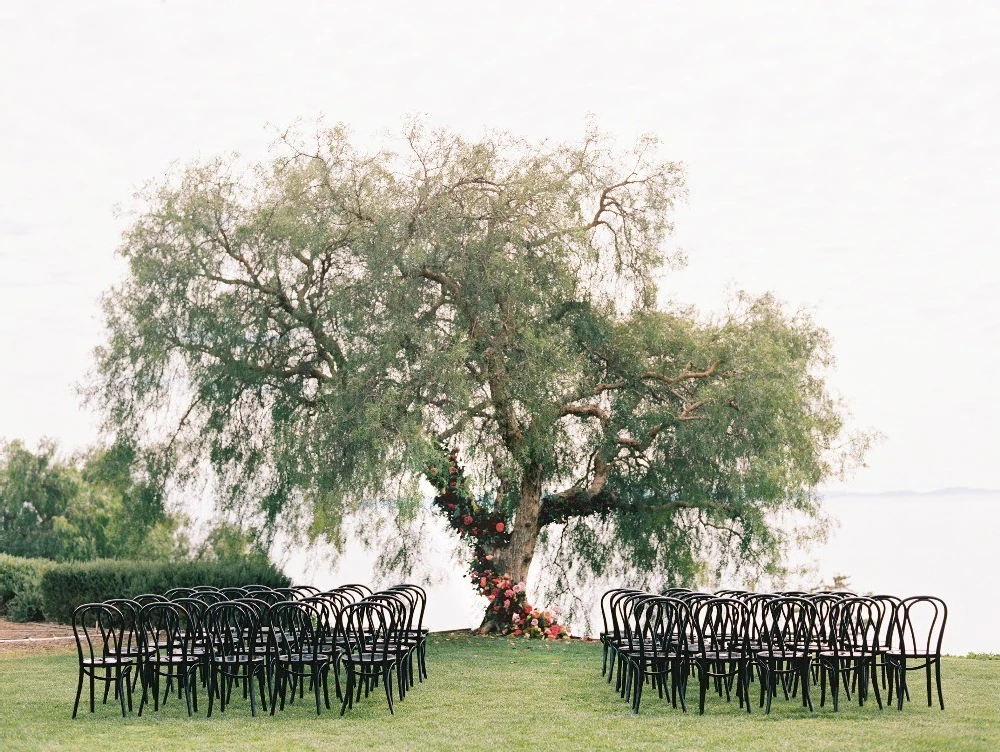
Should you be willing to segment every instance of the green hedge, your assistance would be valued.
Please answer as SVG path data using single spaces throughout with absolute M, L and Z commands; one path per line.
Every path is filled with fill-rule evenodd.
M 43 574 L 41 583 L 42 605 L 45 618 L 53 622 L 71 623 L 73 610 L 81 604 L 150 593 L 162 594 L 171 588 L 204 585 L 224 587 L 260 584 L 275 587 L 287 587 L 290 581 L 282 572 L 269 563 L 254 561 L 238 562 L 150 562 L 108 559 L 55 565 Z
M 51 560 L 40 558 L 23 558 L 0 553 L 0 613 L 13 621 L 31 621 L 43 619 L 42 608 L 41 583 L 43 572 L 55 565 Z

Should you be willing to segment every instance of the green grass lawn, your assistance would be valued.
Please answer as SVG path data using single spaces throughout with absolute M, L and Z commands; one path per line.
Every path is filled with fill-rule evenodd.
M 309 696 L 275 716 L 250 717 L 249 705 L 240 698 L 222 715 L 187 717 L 184 703 L 174 696 L 160 712 L 122 719 L 117 704 L 99 705 L 95 714 L 86 713 L 85 696 L 77 720 L 70 718 L 76 682 L 76 655 L 69 652 L 22 654 L 0 653 L 0 751 L 97 749 L 128 750 L 328 750 L 358 748 L 397 750 L 457 749 L 466 750 L 718 749 L 735 750 L 1000 750 L 1000 661 L 948 658 L 943 665 L 945 712 L 918 702 L 907 703 L 902 712 L 843 704 L 837 715 L 828 704 L 811 715 L 796 701 L 776 701 L 770 717 L 755 709 L 751 716 L 711 694 L 705 716 L 674 710 L 647 688 L 640 716 L 636 716 L 600 677 L 600 644 L 578 642 L 552 644 L 432 634 L 428 651 L 429 681 L 415 688 L 390 716 L 381 690 L 341 718 L 336 709 L 317 718 Z M 688 696 L 697 704 L 694 686 Z

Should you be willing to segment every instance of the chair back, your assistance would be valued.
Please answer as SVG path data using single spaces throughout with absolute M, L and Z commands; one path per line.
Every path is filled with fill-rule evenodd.
M 833 606 L 830 619 L 831 625 L 826 641 L 827 649 L 838 655 L 845 654 L 863 657 L 876 655 L 879 649 L 883 615 L 882 610 L 877 602 L 872 599 L 864 597 L 850 597 L 841 600 Z
M 706 600 L 701 600 L 693 607 L 692 618 L 694 629 L 694 641 L 698 653 L 703 655 L 709 652 L 749 654 L 749 641 L 751 617 L 749 607 L 744 603 L 734 598 L 716 597 Z
M 131 634 L 131 626 L 127 617 L 115 606 L 105 603 L 87 603 L 79 606 L 73 611 L 72 626 L 81 665 L 85 662 L 95 663 L 110 657 L 119 661 L 129 655 L 126 646 L 126 633 Z
M 399 631 L 395 622 L 395 608 L 384 602 L 364 599 L 344 607 L 341 619 L 341 638 L 346 660 L 351 661 L 360 661 L 363 655 L 386 663 L 399 652 Z
M 239 659 L 254 655 L 260 639 L 260 623 L 257 610 L 248 604 L 235 601 L 223 601 L 211 605 L 207 608 L 205 616 L 205 633 L 210 656 L 213 661 L 226 661 L 237 663 Z
M 937 597 L 924 595 L 905 598 L 897 605 L 894 618 L 896 639 L 894 646 L 894 651 L 911 656 L 928 655 L 932 656 L 941 655 L 943 638 L 948 612 L 947 606 L 943 600 Z
M 323 649 L 323 618 L 314 604 L 302 601 L 284 601 L 273 606 L 268 613 L 270 648 L 271 654 L 279 660 L 286 660 L 291 656 L 298 656 L 307 661 L 317 661 L 325 656 Z
M 814 641 L 817 630 L 817 613 L 815 607 L 807 599 L 794 596 L 780 596 L 767 602 L 762 611 L 762 621 L 760 627 L 760 636 L 762 643 L 762 652 L 772 657 L 796 658 L 807 657 L 815 647 Z
M 190 654 L 188 642 L 185 638 L 186 631 L 189 627 L 187 613 L 182 606 L 174 602 L 152 602 L 143 606 L 139 614 L 140 633 L 141 637 L 140 642 L 144 656 L 153 657 L 161 661 L 165 661 L 174 656 L 179 656 L 185 661 Z

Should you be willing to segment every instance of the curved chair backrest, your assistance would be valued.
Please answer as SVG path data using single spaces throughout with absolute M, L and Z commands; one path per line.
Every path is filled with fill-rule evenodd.
M 678 656 L 686 651 L 686 645 L 684 639 L 678 639 L 678 635 L 685 635 L 688 629 L 689 611 L 686 603 L 678 599 L 665 596 L 655 596 L 638 602 L 634 612 L 635 629 L 634 636 L 641 660 L 650 660 L 657 664 L 669 658 Z
M 626 601 L 637 595 L 652 595 L 640 590 L 632 589 L 621 589 L 614 592 L 609 601 L 609 614 L 611 622 L 609 634 L 613 640 L 618 640 L 623 638 L 624 634 L 624 610 Z
M 198 586 L 193 586 L 191 589 L 196 592 L 209 592 L 220 593 L 220 589 L 218 587 L 209 585 L 200 585 Z
M 227 600 L 222 594 L 216 591 L 195 591 L 191 597 L 209 605 Z
M 843 598 L 833 606 L 830 620 L 831 628 L 827 636 L 826 647 L 836 655 L 845 654 L 854 657 L 874 656 L 879 650 L 881 636 L 883 632 L 882 626 L 883 612 L 878 602 L 870 598 L 862 597 Z
M 767 602 L 763 609 L 760 636 L 763 643 L 762 652 L 772 656 L 796 657 L 809 655 L 815 647 L 814 641 L 817 630 L 816 624 L 817 616 L 815 607 L 806 599 L 793 596 L 782 596 Z
M 408 632 L 415 632 L 417 629 L 417 614 L 419 610 L 419 599 L 416 593 L 404 587 L 395 586 L 384 592 L 405 600 L 407 605 L 406 621 L 402 628 Z
M 186 623 L 185 632 L 185 637 L 189 645 L 193 647 L 204 644 L 205 632 L 205 616 L 209 605 L 202 600 L 195 598 L 179 598 L 172 602 L 184 610 Z
M 415 630 L 423 632 L 423 620 L 426 606 L 427 596 L 426 591 L 421 587 L 415 584 L 403 583 L 389 590 L 399 590 L 410 594 L 414 596 L 416 600 L 416 619 Z
M 628 644 L 633 644 L 637 640 L 640 629 L 639 619 L 643 604 L 652 599 L 665 596 L 660 596 L 647 592 L 642 592 L 628 595 L 620 599 L 621 627 L 624 638 Z
M 223 601 L 211 605 L 207 608 L 205 616 L 205 631 L 208 647 L 213 660 L 219 660 L 254 654 L 260 635 L 260 622 L 257 610 L 248 604 L 235 601 Z
M 946 603 L 940 598 L 933 596 L 912 596 L 901 600 L 896 609 L 895 622 L 897 640 L 895 647 L 905 655 L 940 655 L 948 611 Z
M 228 600 L 235 600 L 247 597 L 248 594 L 245 588 L 232 586 L 234 587 L 227 587 L 221 588 L 219 592 Z
M 412 614 L 411 602 L 404 596 L 398 592 L 378 591 L 369 596 L 363 600 L 383 603 L 393 609 L 393 614 L 395 627 L 402 632 L 409 631 Z
M 284 602 L 289 600 L 276 590 L 268 588 L 250 590 L 249 588 L 245 597 L 273 605 L 280 602 Z
M 738 598 L 746 604 L 750 613 L 750 640 L 756 644 L 760 644 L 766 640 L 762 634 L 763 615 L 768 603 L 780 597 L 770 593 L 753 593 L 744 597 Z
M 189 653 L 187 642 L 184 638 L 188 625 L 187 613 L 182 606 L 174 602 L 151 602 L 142 607 L 139 616 L 141 643 L 145 655 L 155 654 L 158 659 L 165 660 L 172 656 L 179 655 L 186 659 Z
M 882 615 L 881 624 L 881 633 L 879 637 L 880 645 L 888 649 L 895 645 L 898 641 L 896 618 L 902 599 L 894 595 L 888 594 L 878 594 L 866 596 L 877 604 Z
M 315 604 L 304 601 L 283 601 L 272 607 L 268 615 L 269 633 L 272 653 L 280 659 L 287 656 L 296 655 L 315 661 L 323 656 L 323 640 L 325 636 L 324 619 Z
M 167 602 L 170 600 L 162 595 L 149 593 L 134 596 L 132 600 L 136 602 L 141 606 L 143 606 L 149 603 L 160 602 Z
M 319 588 L 307 585 L 294 585 L 289 588 L 294 591 L 299 599 L 304 598 L 312 597 L 319 594 L 321 592 Z
M 75 608 L 72 618 L 72 625 L 81 664 L 85 661 L 94 662 L 110 657 L 119 660 L 127 656 L 127 641 L 126 632 L 130 632 L 129 619 L 116 607 L 107 603 L 86 603 Z
M 341 628 L 342 642 L 348 660 L 359 660 L 366 654 L 385 662 L 400 651 L 399 630 L 395 621 L 395 609 L 387 603 L 365 599 L 348 605 L 343 611 Z
M 699 654 L 713 651 L 749 654 L 750 610 L 746 604 L 734 598 L 718 597 L 699 601 L 692 608 L 695 641 Z
M 836 605 L 845 600 L 842 596 L 829 593 L 817 593 L 806 596 L 806 600 L 813 604 L 817 613 L 816 632 L 812 641 L 814 646 L 829 646 L 831 636 L 834 631 L 833 611 Z
M 266 625 L 272 605 L 264 600 L 252 597 L 243 597 L 245 598 L 234 599 L 234 602 L 245 605 L 253 609 L 256 614 L 260 625 Z
M 166 591 L 163 596 L 171 601 L 173 601 L 179 598 L 188 598 L 195 592 L 193 588 L 185 587 L 177 587 Z
M 357 596 L 356 600 L 360 600 L 372 594 L 373 592 L 371 588 L 365 585 L 356 583 L 352 583 L 339 586 L 335 589 L 349 591 Z

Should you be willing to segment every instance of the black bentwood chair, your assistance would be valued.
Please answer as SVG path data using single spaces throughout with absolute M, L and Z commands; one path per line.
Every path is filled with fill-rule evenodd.
M 885 657 L 889 679 L 889 701 L 892 701 L 893 686 L 895 682 L 898 710 L 902 709 L 904 695 L 908 695 L 907 672 L 925 669 L 928 708 L 932 706 L 932 667 L 936 678 L 936 686 L 940 709 L 944 709 L 941 675 L 941 653 L 943 636 L 947 618 L 947 606 L 942 599 L 931 596 L 916 596 L 903 599 L 897 606 L 893 616 L 894 643 L 888 650 Z
M 808 600 L 795 596 L 780 596 L 764 604 L 762 609 L 759 637 L 762 643 L 756 653 L 756 662 L 761 681 L 760 705 L 766 707 L 765 714 L 770 712 L 771 702 L 780 685 L 786 700 L 789 699 L 789 688 L 794 689 L 800 682 L 802 689 L 802 704 L 814 711 L 810 693 L 811 664 L 813 652 L 813 640 L 817 630 L 816 623 L 818 619 L 815 608 Z
M 303 688 L 308 677 L 314 690 L 317 716 L 321 713 L 321 688 L 326 707 L 330 708 L 327 678 L 331 663 L 331 656 L 324 651 L 324 618 L 317 606 L 307 602 L 283 602 L 272 607 L 269 614 L 270 626 L 269 638 L 271 642 L 271 666 L 274 672 L 270 713 L 274 715 L 280 693 L 280 709 L 284 709 L 289 684 L 293 702 L 297 686 Z
M 699 601 L 693 612 L 695 643 L 691 646 L 690 663 L 696 670 L 699 681 L 699 713 L 703 714 L 710 679 L 714 679 L 720 695 L 724 689 L 727 703 L 730 699 L 730 687 L 736 681 L 736 693 L 740 706 L 751 712 L 751 704 L 749 700 L 749 682 L 754 658 L 749 644 L 750 612 L 747 605 L 735 599 L 722 597 Z
M 191 623 L 188 611 L 177 602 L 164 603 L 150 603 L 142 607 L 139 617 L 143 655 L 141 670 L 143 693 L 138 712 L 141 717 L 150 689 L 153 695 L 154 711 L 158 711 L 160 702 L 159 696 L 160 678 L 167 677 L 162 703 L 169 697 L 170 683 L 175 678 L 178 683 L 178 691 L 185 693 L 188 715 L 192 716 L 192 707 L 197 712 L 197 672 L 203 657 L 194 652 L 194 636 L 197 630 Z
M 129 626 L 126 618 L 119 609 L 104 603 L 87 603 L 74 609 L 72 624 L 78 652 L 79 664 L 79 678 L 72 716 L 76 717 L 85 676 L 89 678 L 90 698 L 90 713 L 95 712 L 95 681 L 102 681 L 106 684 L 105 703 L 108 695 L 107 689 L 113 685 L 116 697 L 120 700 L 122 715 L 126 717 L 126 702 L 130 712 L 132 708 L 130 677 L 137 657 L 128 654 L 124 643 Z
M 667 597 L 653 597 L 639 602 L 633 613 L 634 627 L 629 630 L 634 638 L 620 649 L 625 661 L 625 695 L 631 694 L 632 713 L 638 714 L 644 686 L 648 680 L 657 690 L 662 700 L 666 692 L 673 706 L 676 707 L 679 686 L 684 678 L 682 674 L 687 669 L 686 636 L 690 616 L 687 605 L 678 599 Z M 681 693 L 682 708 L 686 710 L 683 693 Z
M 220 711 L 224 712 L 231 696 L 233 685 L 239 681 L 249 696 L 252 717 L 256 715 L 256 695 L 253 684 L 257 679 L 262 709 L 267 710 L 265 690 L 265 681 L 267 674 L 265 655 L 260 649 L 260 625 L 258 611 L 250 605 L 233 601 L 224 601 L 210 605 L 205 614 L 205 636 L 209 653 L 209 695 L 208 716 L 211 716 L 215 698 L 220 699 Z
M 821 706 L 825 705 L 826 681 L 830 681 L 834 712 L 839 711 L 839 689 L 841 680 L 849 701 L 852 688 L 857 692 L 859 706 L 867 699 L 868 685 L 872 685 L 879 708 L 882 709 L 877 670 L 877 662 L 882 613 L 878 603 L 866 597 L 854 597 L 844 599 L 833 607 L 830 617 L 829 630 L 826 636 L 826 645 L 818 654 L 818 663 L 821 676 Z
M 363 688 L 366 697 L 379 681 L 383 683 L 390 713 L 394 714 L 392 687 L 392 678 L 400 650 L 398 639 L 399 632 L 395 620 L 395 609 L 383 602 L 363 600 L 344 607 L 341 621 L 344 649 L 338 658 L 346 670 L 346 686 L 341 708 L 341 716 L 359 699 Z

